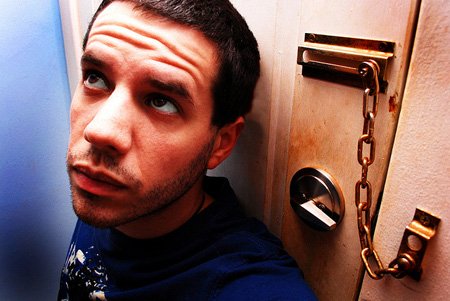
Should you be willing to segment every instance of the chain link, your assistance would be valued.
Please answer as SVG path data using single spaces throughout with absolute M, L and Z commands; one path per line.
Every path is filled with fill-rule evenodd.
M 374 61 L 370 60 L 361 64 L 358 71 L 362 78 L 365 86 L 363 97 L 363 108 L 362 112 L 364 119 L 363 132 L 358 141 L 357 159 L 362 168 L 361 175 L 361 179 L 356 182 L 355 189 L 355 204 L 357 208 L 357 219 L 359 235 L 361 246 L 361 257 L 369 276 L 376 280 L 383 278 L 387 273 L 397 278 L 405 277 L 407 266 L 405 263 L 408 259 L 401 258 L 397 258 L 390 263 L 388 269 L 384 267 L 373 245 L 371 233 L 371 216 L 370 214 L 373 196 L 372 191 L 372 186 L 368 179 L 369 166 L 374 163 L 375 159 L 376 145 L 376 140 L 374 136 L 375 120 L 378 110 L 379 80 L 378 82 L 379 65 Z M 366 143 L 369 147 L 369 154 L 365 156 L 364 147 Z M 361 199 L 361 191 L 366 189 L 366 194 L 365 199 Z M 372 106 L 369 107 L 369 98 L 373 97 Z

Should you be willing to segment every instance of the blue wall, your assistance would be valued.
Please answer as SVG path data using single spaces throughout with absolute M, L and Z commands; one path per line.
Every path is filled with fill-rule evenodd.
M 70 96 L 67 79 L 58 3 L 58 0 L 28 0 L 12 1 L 0 0 L 0 264 L 0 300 L 56 300 L 60 269 L 64 260 L 75 219 L 71 209 L 69 188 L 65 168 L 65 155 L 69 129 L 68 123 Z

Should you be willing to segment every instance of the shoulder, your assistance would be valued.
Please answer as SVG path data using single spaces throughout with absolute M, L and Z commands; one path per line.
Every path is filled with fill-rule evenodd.
M 271 301 L 280 300 L 284 301 L 305 300 L 317 300 L 315 296 L 303 279 L 291 271 L 291 273 L 285 271 L 277 274 L 256 272 L 253 274 L 248 274 L 240 275 L 233 279 L 229 278 L 218 287 L 214 296 L 210 299 L 220 301 L 231 300 L 240 301 L 238 300 L 253 301 Z
M 208 263 L 213 272 L 208 275 L 216 275 L 209 280 L 214 281 L 210 300 L 256 300 L 260 301 L 271 300 L 316 300 L 315 296 L 305 281 L 301 271 L 292 257 L 287 254 L 278 238 L 271 234 L 263 223 L 253 218 L 247 218 L 238 212 L 238 201 L 227 180 L 223 178 L 207 178 L 205 182 L 208 191 L 217 201 L 209 210 L 208 231 L 215 239 L 210 242 L 208 249 L 213 251 L 215 258 Z
M 316 300 L 314 294 L 303 278 L 300 271 L 295 266 L 288 264 L 286 259 L 282 260 L 274 258 L 270 258 L 257 262 L 247 262 L 237 266 L 231 267 L 220 277 L 215 288 L 212 300 L 247 300 L 245 301 L 256 300 L 260 301 L 269 300 L 281 300 L 285 301 L 296 300 Z
M 316 300 L 315 296 L 304 280 L 302 273 L 293 258 L 285 252 L 279 240 L 267 231 L 263 225 L 256 221 L 252 228 L 228 234 L 215 244 L 217 251 L 225 261 L 217 268 L 220 274 L 211 300 L 256 300 L 260 301 L 269 300 Z

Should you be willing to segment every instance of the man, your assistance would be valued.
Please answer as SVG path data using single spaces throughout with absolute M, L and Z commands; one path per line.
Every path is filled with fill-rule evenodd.
M 238 209 L 236 197 L 225 179 L 205 177 L 206 170 L 215 168 L 230 154 L 244 125 L 244 115 L 250 111 L 254 88 L 259 75 L 259 55 L 256 42 L 245 22 L 227 0 L 198 1 L 194 0 L 104 0 L 90 24 L 84 43 L 81 63 L 82 79 L 77 88 L 71 105 L 71 133 L 67 159 L 74 209 L 79 218 L 61 277 L 59 300 L 303 300 L 314 299 L 294 262 L 283 250 L 278 240 L 272 236 L 259 221 L 245 218 Z

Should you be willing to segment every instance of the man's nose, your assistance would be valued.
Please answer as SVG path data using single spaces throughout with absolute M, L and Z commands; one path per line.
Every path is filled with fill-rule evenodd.
M 84 138 L 90 143 L 100 149 L 120 155 L 120 154 L 124 154 L 131 148 L 132 140 L 132 118 L 131 114 L 133 102 L 127 93 L 115 90 L 100 106 L 93 119 L 89 122 L 84 131 Z

